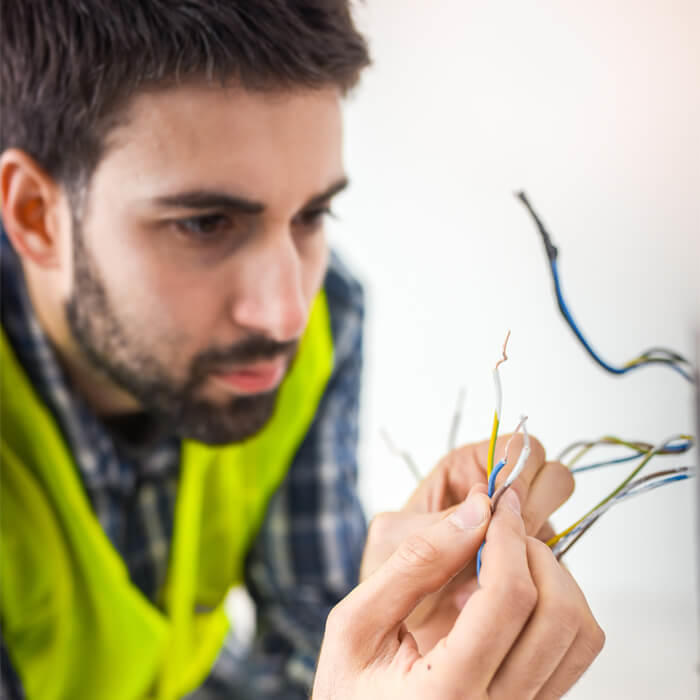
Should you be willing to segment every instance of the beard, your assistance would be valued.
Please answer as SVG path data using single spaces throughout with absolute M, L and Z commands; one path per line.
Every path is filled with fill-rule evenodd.
M 286 356 L 292 361 L 298 342 L 280 343 L 260 335 L 252 336 L 226 349 L 212 348 L 196 355 L 191 361 L 185 380 L 176 380 L 168 370 L 168 365 L 149 349 L 143 337 L 138 338 L 120 318 L 109 296 L 94 259 L 86 247 L 80 224 L 74 217 L 73 226 L 73 291 L 65 306 L 66 318 L 74 339 L 91 364 L 138 401 L 149 415 L 171 434 L 213 445 L 218 445 L 242 441 L 260 431 L 274 414 L 278 390 L 263 394 L 234 397 L 224 403 L 209 401 L 197 396 L 204 382 L 219 368 Z M 156 343 L 163 346 L 171 343 Z

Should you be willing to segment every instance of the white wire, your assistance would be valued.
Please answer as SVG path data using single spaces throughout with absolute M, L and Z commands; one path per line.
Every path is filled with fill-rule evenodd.
M 391 452 L 403 460 L 407 465 L 418 484 L 422 481 L 423 477 L 416 463 L 408 451 L 398 448 L 393 441 L 386 429 L 381 428 L 380 433 L 386 445 Z
M 495 412 L 498 420 L 500 421 L 501 412 L 502 408 L 502 390 L 499 371 L 497 366 L 493 371 L 494 388 L 495 388 L 496 403 Z
M 517 462 L 504 484 L 506 488 L 512 484 L 522 471 L 530 455 L 531 451 L 530 440 L 526 425 L 527 421 L 527 416 L 521 416 L 516 432 L 521 428 L 523 429 L 524 443 Z M 510 439 L 506 447 L 506 456 L 507 454 L 508 447 L 515 434 Z

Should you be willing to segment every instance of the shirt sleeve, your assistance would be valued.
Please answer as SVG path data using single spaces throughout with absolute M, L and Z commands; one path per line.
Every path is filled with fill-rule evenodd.
M 334 341 L 334 369 L 313 423 L 281 487 L 271 499 L 263 525 L 247 560 L 246 585 L 256 607 L 256 634 L 252 647 L 244 653 L 227 642 L 205 686 L 212 691 L 217 687 L 224 697 L 294 699 L 308 698 L 327 616 L 331 608 L 357 584 L 366 531 L 366 522 L 356 489 L 357 467 L 358 415 L 362 359 L 362 327 L 363 309 L 361 289 L 357 283 L 330 270 L 326 283 Z

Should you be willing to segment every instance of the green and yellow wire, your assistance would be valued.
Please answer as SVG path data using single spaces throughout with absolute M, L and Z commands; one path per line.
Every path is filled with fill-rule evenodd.
M 690 435 L 679 434 L 671 437 L 654 447 L 650 447 L 643 452 L 644 456 L 640 463 L 635 468 L 610 494 L 592 508 L 583 516 L 569 527 L 551 538 L 547 542 L 548 546 L 552 547 L 574 530 L 583 522 L 597 510 L 604 506 L 611 501 L 626 488 L 635 477 L 653 457 L 659 454 L 669 453 L 667 450 L 669 444 L 680 440 L 684 440 L 692 444 L 693 439 Z M 636 443 L 620 440 L 616 438 L 608 438 L 607 442 L 628 446 L 638 450 L 640 445 L 646 445 L 643 443 Z M 585 452 L 596 443 L 591 444 L 593 445 L 584 447 Z

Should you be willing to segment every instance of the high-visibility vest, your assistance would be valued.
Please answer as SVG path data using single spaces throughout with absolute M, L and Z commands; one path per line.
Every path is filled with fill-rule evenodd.
M 201 685 L 218 655 L 229 625 L 222 603 L 229 588 L 243 579 L 243 560 L 262 522 L 270 496 L 280 484 L 312 422 L 332 370 L 333 348 L 327 302 L 323 291 L 317 296 L 292 369 L 282 383 L 273 417 L 261 432 L 241 443 L 216 448 L 188 440 L 183 443 L 169 570 L 163 594 L 163 611 L 152 604 L 130 580 L 125 563 L 109 541 L 95 515 L 81 483 L 76 465 L 52 416 L 30 384 L 3 333 L 0 342 L 0 616 L 3 640 L 29 700 L 174 700 Z

